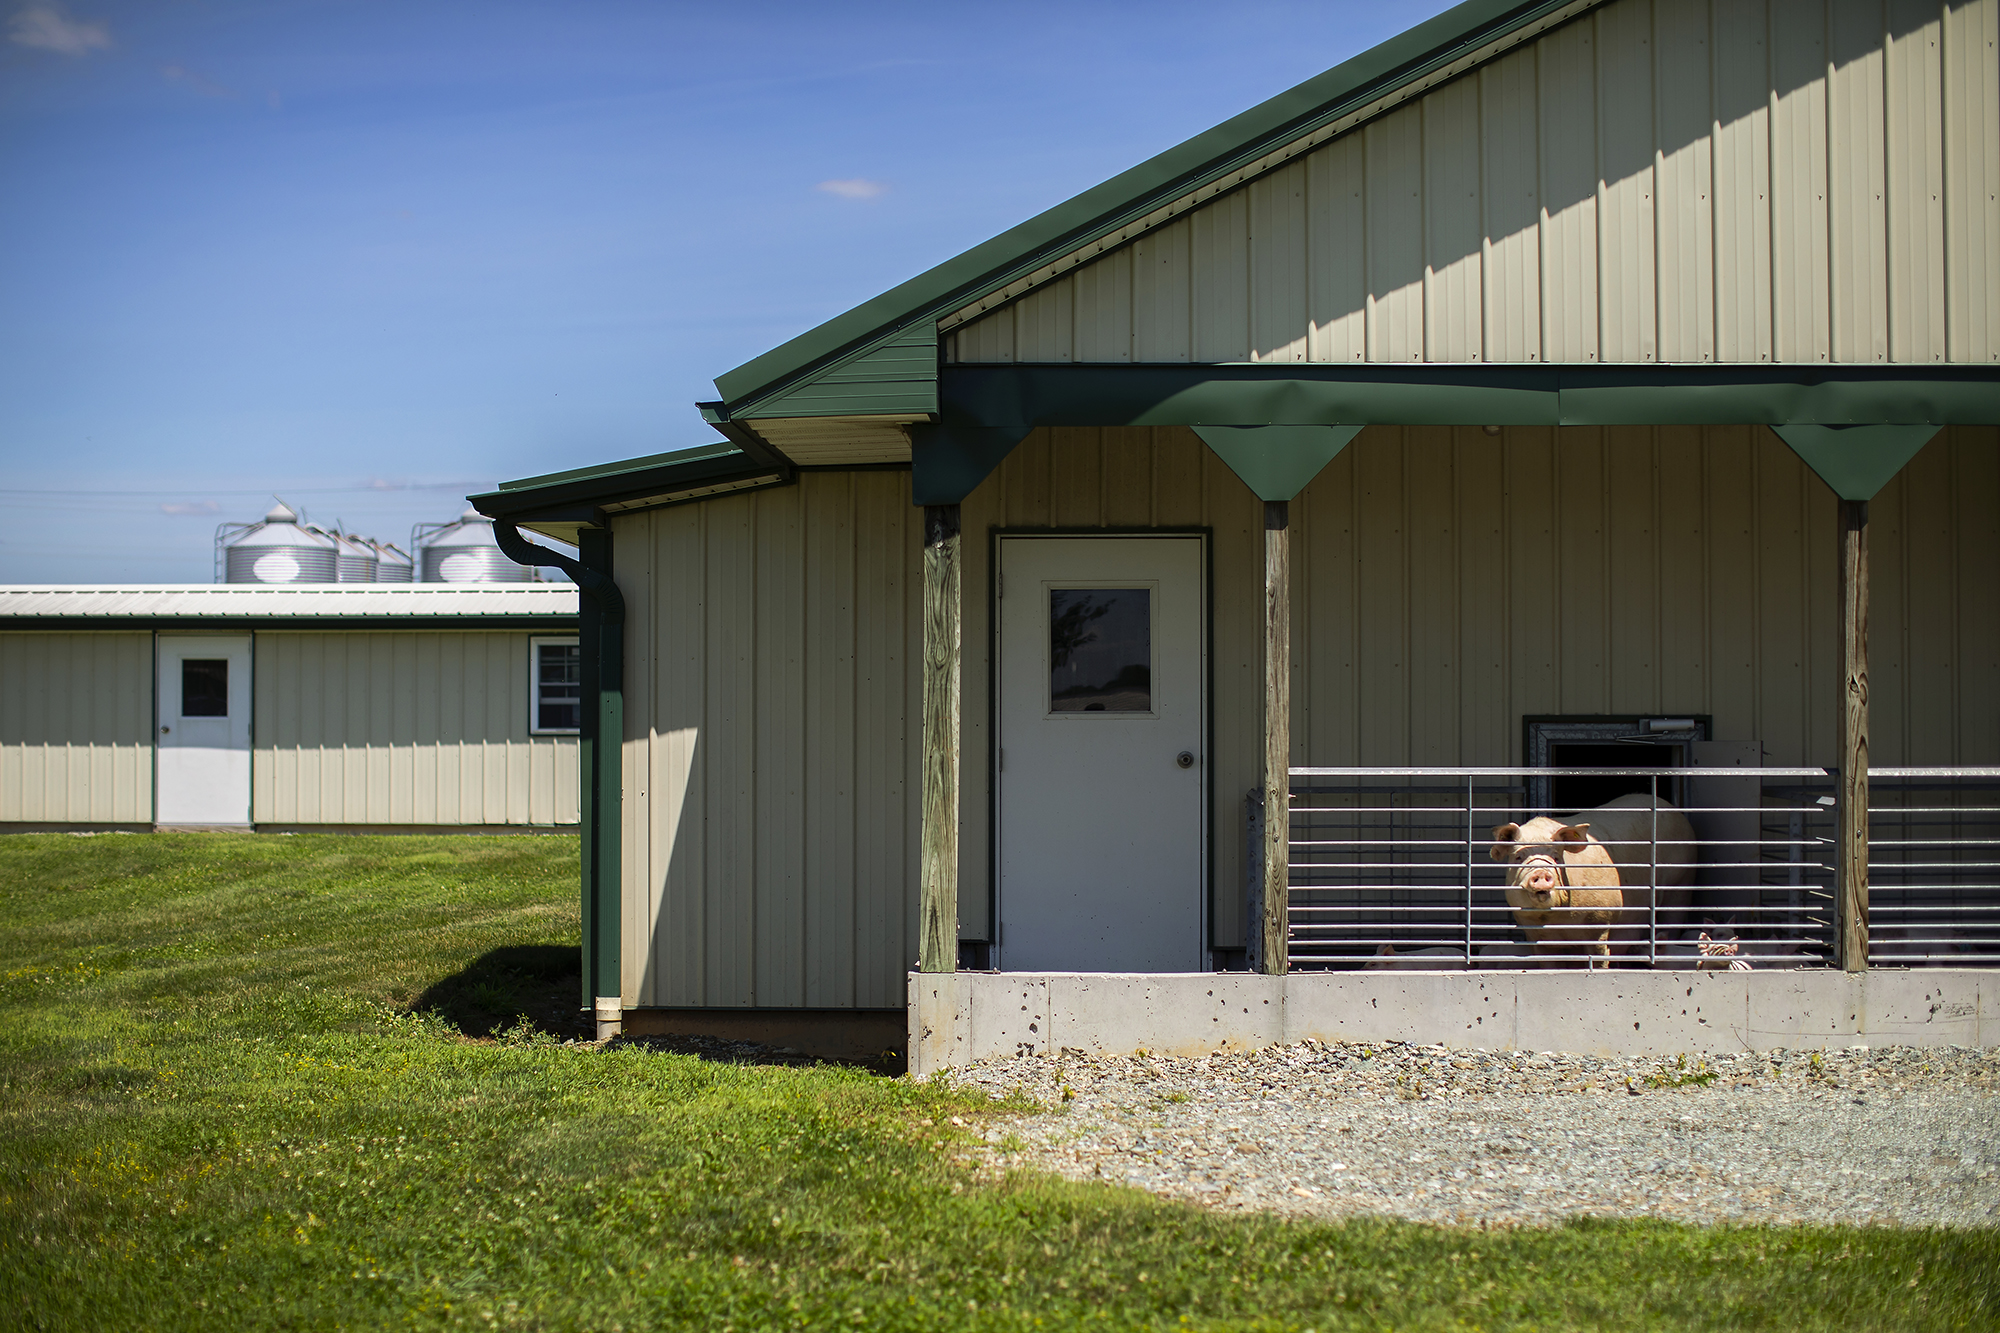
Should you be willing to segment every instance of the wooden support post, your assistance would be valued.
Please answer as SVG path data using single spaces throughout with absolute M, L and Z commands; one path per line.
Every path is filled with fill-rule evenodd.
M 1264 781 L 1262 866 L 1263 894 L 1261 971 L 1268 975 L 1284 975 L 1288 964 L 1289 813 L 1290 721 L 1290 682 L 1289 501 L 1265 501 L 1265 604 Z
M 923 594 L 922 770 L 920 857 L 920 972 L 948 973 L 956 970 L 958 929 L 960 700 L 961 625 L 960 562 L 960 506 L 955 504 L 924 507 Z
M 1844 499 L 1839 502 L 1840 568 L 1840 626 L 1843 676 L 1840 703 L 1835 888 L 1836 959 L 1847 971 L 1864 971 L 1868 967 L 1869 859 L 1868 824 L 1869 789 L 1868 664 L 1869 569 L 1867 541 L 1868 502 Z

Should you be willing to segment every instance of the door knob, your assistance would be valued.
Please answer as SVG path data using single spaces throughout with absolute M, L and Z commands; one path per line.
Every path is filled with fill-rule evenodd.
M 1176 757 L 1176 764 L 1183 769 L 1189 769 L 1195 764 L 1195 756 L 1191 751 L 1182 750 Z
M 163 724 L 160 728 L 160 732 L 163 734 L 169 733 L 170 727 Z

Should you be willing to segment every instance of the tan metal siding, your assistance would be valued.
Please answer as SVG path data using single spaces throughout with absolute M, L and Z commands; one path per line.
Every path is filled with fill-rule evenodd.
M 0 770 L 0 822 L 146 823 L 153 819 L 153 644 L 149 633 L 88 632 L 76 633 L 4 632 L 0 638 Z
M 558 825 L 579 821 L 576 738 L 529 735 L 530 632 L 522 631 L 341 631 L 259 631 L 256 637 L 251 818 L 260 823 L 403 825 Z
M 1306 361 L 1355 362 L 1366 358 L 1366 268 L 1363 238 L 1364 169 L 1361 137 L 1349 136 L 1307 158 L 1308 198 L 1305 217 L 1309 240 L 1309 305 Z
M 644 1006 L 889 1007 L 900 1005 L 915 923 L 915 792 L 907 777 L 916 759 L 919 512 L 910 505 L 907 473 L 806 474 L 797 485 L 614 519 L 617 577 L 628 602 L 624 948 L 626 1003 Z
M 2000 4 L 1949 6 L 1945 9 L 1944 114 L 1947 193 L 1945 221 L 1946 271 L 1954 280 L 1947 296 L 1947 348 L 1950 361 L 1976 363 L 2000 360 Z
M 1530 47 L 1495 62 L 1480 71 L 1483 188 L 1482 251 L 1484 356 L 1493 361 L 1532 362 L 1541 358 L 1540 173 L 1536 105 L 1536 51 Z
M 1717 738 L 1761 740 L 1770 764 L 1833 762 L 1837 669 L 1832 494 L 1764 428 L 1509 428 L 1497 442 L 1473 428 L 1370 427 L 1294 502 L 1296 610 L 1310 656 L 1294 678 L 1295 756 L 1323 764 L 1517 763 L 1521 716 L 1539 713 L 1712 714 Z M 1943 432 L 1872 504 L 1872 757 L 1877 764 L 1986 764 L 2000 753 L 2000 429 L 1958 427 Z M 1217 602 L 1252 601 L 1257 569 L 1217 561 Z
M 1409 102 L 956 330 L 947 354 L 965 363 L 1019 360 L 1505 362 L 2000 363 L 2000 0 L 1616 0 Z

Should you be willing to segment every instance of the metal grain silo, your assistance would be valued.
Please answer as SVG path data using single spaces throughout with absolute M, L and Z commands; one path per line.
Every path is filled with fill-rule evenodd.
M 372 546 L 377 558 L 374 581 L 378 583 L 410 583 L 414 581 L 415 570 L 412 558 L 401 549 L 389 543 L 373 541 Z
M 521 583 L 537 581 L 532 569 L 513 562 L 499 550 L 490 518 L 469 507 L 456 522 L 442 525 L 421 525 L 413 531 L 413 544 L 417 549 L 422 583 Z
M 298 514 L 280 501 L 264 517 L 261 523 L 239 528 L 228 524 L 217 532 L 224 559 L 223 582 L 231 583 L 282 584 L 328 584 L 338 580 L 336 546 L 330 538 L 300 524 Z
M 368 539 L 335 529 L 327 534 L 335 543 L 337 579 L 339 583 L 372 583 L 377 581 L 378 558 L 373 543 Z

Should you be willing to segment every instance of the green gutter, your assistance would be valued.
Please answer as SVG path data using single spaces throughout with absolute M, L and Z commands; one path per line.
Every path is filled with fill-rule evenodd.
M 995 237 L 717 378 L 716 386 L 730 410 L 785 387 L 889 333 L 921 320 L 934 320 L 1269 153 L 1564 6 L 1572 0 L 1469 0 Z
M 525 541 L 512 519 L 496 518 L 493 531 L 503 553 L 519 564 L 558 567 L 573 578 L 581 591 L 582 702 L 579 742 L 581 820 L 582 1004 L 595 1014 L 599 1039 L 615 1035 L 621 1026 L 622 783 L 624 600 L 612 576 L 610 532 L 601 529 L 579 532 L 580 560 Z

